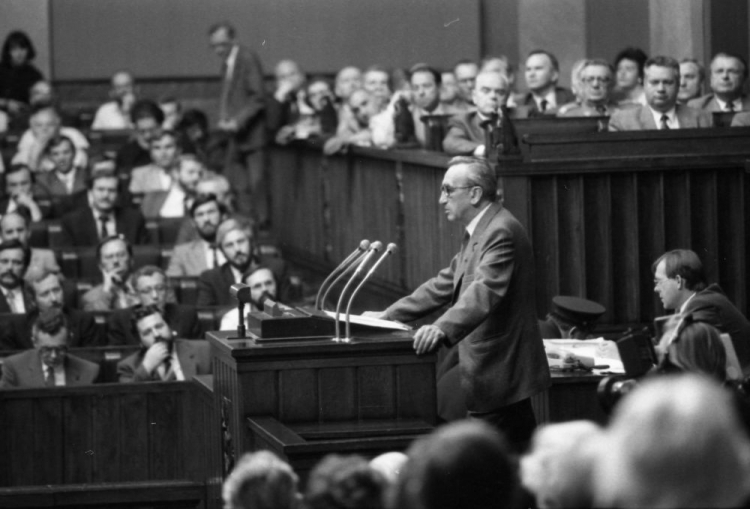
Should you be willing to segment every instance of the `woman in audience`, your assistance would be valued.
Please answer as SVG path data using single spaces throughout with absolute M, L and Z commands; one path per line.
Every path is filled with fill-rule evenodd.
M 223 484 L 222 495 L 224 503 L 224 509 L 294 509 L 300 506 L 300 499 L 297 486 L 298 478 L 289 465 L 271 452 L 262 450 L 253 453 L 249 453 L 242 456 L 233 470 Z
M 640 508 L 740 507 L 747 502 L 750 491 L 750 441 L 741 427 L 729 392 L 708 378 L 696 375 L 682 375 L 675 377 L 658 377 L 645 383 L 627 396 L 616 409 L 610 427 L 602 438 L 601 451 L 593 468 L 594 478 L 595 507 Z
M 385 487 L 385 480 L 380 473 L 373 469 L 364 458 L 355 455 L 345 456 L 331 454 L 322 459 L 312 471 L 309 478 L 305 495 L 306 507 L 310 509 L 378 509 L 383 507 L 382 500 L 383 491 Z
M 727 358 L 725 348 L 721 340 L 719 331 L 710 324 L 698 321 L 699 316 L 689 315 L 675 315 L 665 327 L 665 332 L 661 339 L 657 350 L 660 358 L 658 371 L 664 373 L 687 372 L 703 374 L 713 378 L 720 383 L 724 383 L 727 378 L 726 366 Z
M 36 55 L 35 47 L 28 35 L 22 31 L 12 31 L 6 38 L 2 48 L 2 53 L 0 57 L 0 109 L 7 111 L 12 117 L 22 112 L 29 102 L 29 89 L 37 82 L 44 79 L 43 75 L 32 63 Z
M 644 65 L 648 57 L 640 48 L 628 47 L 619 53 L 615 59 L 616 83 L 613 93 L 613 98 L 617 101 L 620 106 L 638 104 L 646 105 L 645 93 L 643 88 L 644 70 Z

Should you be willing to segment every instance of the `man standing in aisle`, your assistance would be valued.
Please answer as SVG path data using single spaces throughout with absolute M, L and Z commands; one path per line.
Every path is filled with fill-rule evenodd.
M 379 313 L 368 313 L 369 316 L 406 322 L 418 319 L 448 305 L 447 310 L 433 324 L 422 326 L 414 335 L 414 349 L 420 354 L 435 350 L 441 345 L 458 345 L 461 385 L 466 398 L 469 417 L 486 420 L 502 431 L 513 445 L 522 450 L 537 425 L 530 398 L 550 385 L 549 370 L 538 326 L 534 297 L 534 269 L 533 252 L 525 229 L 498 200 L 496 173 L 485 159 L 473 157 L 455 157 L 450 161 L 442 184 L 439 203 L 444 207 L 448 220 L 460 223 L 465 229 L 462 246 L 450 265 L 406 297 Z
M 227 163 L 225 167 L 225 175 L 237 187 L 239 207 L 251 207 L 255 210 L 240 210 L 244 214 L 253 214 L 261 227 L 267 226 L 269 218 L 266 182 L 264 176 L 263 154 L 262 150 L 265 143 L 265 118 L 264 114 L 265 102 L 263 88 L 263 74 L 260 60 L 254 52 L 238 43 L 234 27 L 226 21 L 211 27 L 209 31 L 210 45 L 222 62 L 222 87 L 219 105 L 219 119 L 217 127 L 227 136 Z

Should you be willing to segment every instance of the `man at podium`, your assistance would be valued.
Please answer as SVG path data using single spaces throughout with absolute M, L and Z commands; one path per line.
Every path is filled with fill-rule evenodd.
M 516 447 L 522 448 L 529 439 L 536 425 L 530 399 L 533 395 L 546 389 L 550 383 L 550 375 L 538 326 L 534 295 L 534 265 L 532 248 L 524 227 L 498 200 L 496 173 L 485 159 L 459 156 L 450 160 L 440 191 L 440 200 L 449 221 L 456 221 L 465 227 L 461 248 L 449 266 L 414 291 L 381 312 L 367 314 L 374 317 L 400 321 L 414 321 L 448 305 L 447 310 L 432 324 L 421 327 L 414 336 L 414 348 L 419 355 L 444 346 L 458 345 L 461 388 L 465 394 L 469 417 L 486 420 L 501 430 Z

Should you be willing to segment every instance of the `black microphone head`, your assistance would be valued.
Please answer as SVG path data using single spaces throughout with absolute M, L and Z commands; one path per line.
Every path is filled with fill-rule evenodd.
M 370 246 L 370 244 L 369 240 L 365 239 L 364 239 L 360 242 L 359 246 L 359 250 L 363 252 L 368 250 Z
M 397 249 L 397 245 L 394 243 L 389 243 L 387 247 L 387 252 L 392 253 L 396 251 Z
M 379 252 L 381 249 L 382 251 L 383 246 L 382 242 L 378 241 L 374 241 L 370 246 L 370 250 L 377 252 Z

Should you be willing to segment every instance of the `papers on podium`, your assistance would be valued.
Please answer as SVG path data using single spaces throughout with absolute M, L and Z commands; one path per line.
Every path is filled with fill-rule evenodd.
M 393 330 L 407 331 L 411 330 L 411 327 L 398 322 L 387 320 L 378 319 L 357 315 L 350 315 L 350 321 L 352 324 L 363 325 L 378 328 Z M 327 315 L 335 320 L 336 313 L 332 311 L 324 311 Z M 345 313 L 340 313 L 339 317 L 339 321 L 344 322 L 346 317 Z

